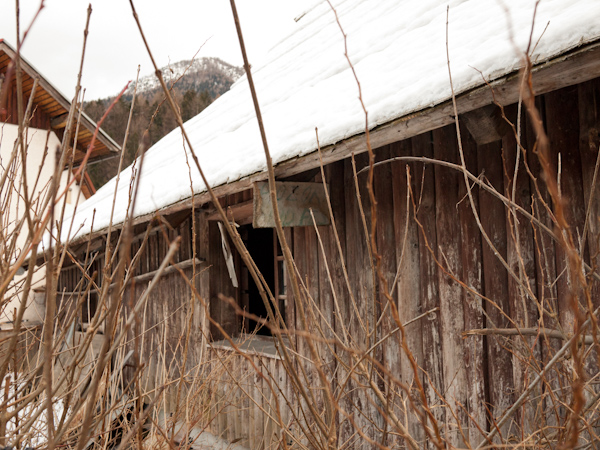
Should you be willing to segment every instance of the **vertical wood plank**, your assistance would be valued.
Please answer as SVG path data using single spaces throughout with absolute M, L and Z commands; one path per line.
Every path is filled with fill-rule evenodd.
M 437 238 L 438 281 L 440 300 L 440 312 L 444 377 L 445 381 L 445 392 L 448 405 L 457 419 L 446 414 L 446 422 L 448 426 L 447 440 L 454 445 L 462 445 L 463 440 L 457 428 L 457 420 L 461 425 L 467 423 L 467 417 L 460 405 L 467 404 L 467 380 L 465 368 L 462 360 L 464 353 L 461 334 L 464 329 L 463 293 L 455 278 L 461 276 L 461 246 L 460 223 L 458 219 L 457 206 L 460 200 L 459 193 L 460 174 L 436 165 L 435 172 Z M 458 162 L 457 139 L 453 125 L 433 131 L 434 141 L 434 155 L 436 159 L 455 163 Z
M 250 417 L 249 410 L 249 399 L 248 394 L 250 394 L 250 383 L 248 382 L 249 372 L 249 363 L 244 359 L 240 358 L 240 384 L 243 386 L 244 392 L 241 392 L 240 407 L 240 438 L 242 439 L 239 444 L 246 447 L 250 447 L 249 434 Z
M 317 371 L 317 367 L 320 366 L 322 370 L 325 362 L 325 356 L 323 352 L 326 348 L 318 342 L 323 336 L 325 331 L 323 327 L 326 326 L 321 315 L 323 311 L 323 303 L 320 295 L 319 276 L 319 250 L 316 233 L 314 227 L 303 227 L 305 247 L 305 281 L 308 291 L 307 305 L 306 310 L 307 320 L 311 337 L 306 339 L 316 338 L 312 342 L 317 351 L 319 359 L 315 361 L 307 345 L 304 349 L 305 355 L 308 359 L 305 365 L 305 369 L 309 379 L 309 389 L 312 393 L 315 403 L 316 408 L 320 415 L 324 417 L 324 407 L 323 388 L 321 380 Z
M 254 368 L 248 364 L 248 382 L 249 404 L 248 408 L 249 420 L 249 428 L 248 432 L 249 440 L 249 445 L 251 449 L 257 448 L 260 436 L 257 413 L 258 410 L 255 404 L 257 396 L 256 392 L 257 390 L 257 375 Z
M 535 327 L 538 322 L 537 290 L 535 268 L 535 251 L 533 230 L 528 221 L 518 213 L 514 214 L 512 209 L 507 209 L 507 263 L 518 277 L 518 281 L 510 276 L 508 280 L 508 289 L 511 317 L 516 327 Z M 515 133 L 511 130 L 504 135 L 502 143 L 505 166 L 505 195 L 527 211 L 531 212 L 531 196 L 529 175 L 525 167 L 524 154 L 518 151 Z M 541 351 L 538 340 L 533 337 L 523 338 L 519 336 L 512 339 L 512 347 L 516 355 L 512 358 L 515 395 L 519 395 L 534 375 L 542 358 Z M 526 433 L 530 433 L 537 429 L 536 420 L 536 412 L 541 405 L 539 400 L 525 403 L 521 412 L 519 428 Z M 517 106 L 513 105 L 504 109 L 506 116 L 517 127 Z M 541 389 L 537 389 L 532 396 L 533 399 L 541 399 Z
M 265 437 L 264 435 L 265 417 L 262 411 L 263 406 L 263 381 L 261 376 L 256 372 L 254 375 L 254 380 L 255 388 L 253 394 L 255 417 L 254 425 L 255 429 L 255 436 L 256 438 L 253 449 L 261 450 L 265 448 Z M 256 354 L 252 358 L 255 365 L 259 370 L 262 370 L 261 366 L 260 359 Z
M 411 200 L 416 206 L 416 216 L 418 221 L 420 290 L 422 308 L 425 312 L 440 306 L 436 261 L 435 257 L 437 246 L 436 223 L 436 207 L 435 172 L 433 167 L 418 163 L 415 167 L 415 197 Z M 440 311 L 427 316 L 422 322 L 423 368 L 428 375 L 425 380 L 425 392 L 428 405 L 438 425 L 442 427 L 446 419 L 446 412 L 437 393 L 444 392 L 444 375 L 442 363 L 441 333 L 440 326 Z M 413 156 L 433 158 L 434 154 L 433 149 L 433 137 L 430 132 L 411 138 Z M 436 448 L 430 439 L 427 444 L 428 449 Z
M 354 292 L 355 304 L 350 305 L 351 316 L 348 325 L 353 341 L 354 348 L 370 348 L 375 339 L 374 326 L 376 322 L 374 315 L 376 311 L 372 269 L 372 264 L 366 242 L 371 238 L 366 234 L 359 208 L 352 163 L 349 158 L 346 162 L 344 175 L 346 191 L 346 246 L 348 254 L 347 258 L 349 262 L 348 271 Z M 350 413 L 354 421 L 354 427 L 359 428 L 370 438 L 375 439 L 371 414 L 372 403 L 370 402 L 364 385 L 359 386 L 353 380 L 348 387 L 352 409 Z M 366 172 L 358 176 L 359 189 L 368 233 L 371 225 L 369 204 L 366 189 Z M 357 172 L 367 165 L 368 161 L 366 154 L 356 156 L 356 166 Z M 356 438 L 355 448 L 366 448 L 367 444 L 362 439 Z
M 318 277 L 319 292 L 318 297 L 318 302 L 321 314 L 320 321 L 320 326 L 323 334 L 323 338 L 332 342 L 334 338 L 335 322 L 332 280 L 330 281 L 327 270 L 333 277 L 332 268 L 330 263 L 337 253 L 330 245 L 332 241 L 331 233 L 332 235 L 331 226 L 318 227 L 318 232 L 323 246 L 323 250 L 319 247 L 315 249 L 318 253 L 317 263 L 319 272 Z M 337 365 L 335 357 L 335 346 L 329 342 L 322 342 L 318 344 L 319 349 L 321 369 L 329 381 L 321 395 L 325 407 L 324 414 L 325 420 L 327 424 L 333 423 L 337 431 L 337 416 L 335 406 L 328 404 L 328 396 L 326 391 L 331 392 L 335 389 L 336 380 L 336 371 Z
M 564 210 L 565 218 L 569 225 L 571 234 L 576 247 L 578 247 L 578 238 L 583 232 L 585 213 L 579 145 L 579 119 L 577 86 L 573 86 L 549 93 L 545 95 L 546 105 L 545 109 L 548 139 L 550 139 L 553 164 L 560 168 L 560 187 L 563 199 L 562 206 Z M 557 281 L 557 289 L 559 312 L 561 325 L 568 334 L 573 330 L 575 316 L 573 310 L 574 305 L 570 305 L 570 285 L 574 282 L 569 277 L 566 261 L 567 257 L 566 249 L 556 245 L 556 257 L 557 273 L 561 274 Z
M 218 358 L 216 362 L 216 368 L 218 376 L 218 384 L 217 389 L 219 401 L 218 427 L 220 436 L 224 439 L 228 439 L 228 431 L 227 410 L 228 412 L 226 381 L 223 367 L 222 358 L 225 356 L 221 350 L 214 350 L 218 354 Z
M 298 275 L 301 280 L 300 293 L 300 298 L 295 298 L 296 310 L 296 329 L 308 332 L 312 332 L 309 301 L 307 298 L 306 289 L 308 289 L 307 283 L 308 263 L 308 254 L 305 229 L 299 226 L 293 230 L 294 236 L 294 257 L 296 264 Z M 305 358 L 311 358 L 305 336 L 298 336 L 296 340 L 297 342 L 297 351 L 301 357 L 294 360 L 297 367 L 296 371 L 302 384 L 303 383 L 308 394 L 312 393 L 313 382 L 312 377 L 312 368 Z M 299 410 L 308 411 L 305 398 L 299 397 Z M 306 321 L 306 328 L 303 326 L 300 309 L 303 308 Z M 307 413 L 307 419 L 310 420 L 310 413 Z M 304 415 L 300 418 L 304 422 Z M 306 373 L 306 379 L 302 374 Z M 303 425 L 308 427 L 308 424 Z
M 348 345 L 348 325 L 350 318 L 348 287 L 344 275 L 344 266 L 348 266 L 346 243 L 346 217 L 345 192 L 347 185 L 339 180 L 344 180 L 344 161 L 339 161 L 325 167 L 326 178 L 330 188 L 330 201 L 339 242 L 339 247 L 332 224 L 329 228 L 324 244 L 328 258 L 329 269 L 333 280 L 332 292 L 337 295 L 337 303 L 333 305 L 332 316 L 333 323 L 336 334 L 344 345 Z M 337 346 L 333 348 L 337 358 L 343 360 L 344 364 L 335 363 L 334 368 L 335 372 L 332 381 L 332 388 L 334 395 L 339 392 L 347 374 L 343 364 L 348 365 L 350 359 L 348 354 Z M 350 425 L 346 417 L 336 411 L 337 445 L 341 446 L 349 437 Z M 340 408 L 344 411 L 350 410 L 349 397 L 343 394 L 339 402 Z
M 588 257 L 588 263 L 593 267 L 600 267 L 600 188 L 598 178 L 594 187 L 593 177 L 598 157 L 600 141 L 600 80 L 596 79 L 579 85 L 580 137 L 580 145 L 582 177 L 586 211 L 589 204 L 590 210 L 585 212 L 589 216 L 587 233 Z M 590 280 L 592 284 L 592 298 L 596 307 L 600 304 L 600 282 Z
M 480 190 L 480 213 L 482 226 L 495 248 L 491 248 L 487 242 L 482 242 L 483 264 L 484 292 L 488 300 L 484 306 L 487 313 L 488 320 L 486 324 L 487 328 L 507 328 L 511 326 L 510 322 L 507 317 L 510 313 L 508 293 L 508 274 L 496 255 L 496 251 L 505 260 L 507 252 L 506 217 L 504 205 L 486 191 Z M 499 336 L 487 336 L 489 393 L 493 420 L 497 420 L 502 416 L 503 412 L 511 406 L 514 399 L 511 390 L 513 385 L 512 358 L 506 347 L 507 340 Z M 478 147 L 478 158 L 479 172 L 485 171 L 486 178 L 489 182 L 498 192 L 503 193 L 503 168 L 501 154 L 501 145 L 498 141 Z M 506 439 L 510 424 L 508 422 L 501 430 L 501 439 Z
M 391 164 L 391 172 L 393 199 L 393 216 L 391 220 L 394 226 L 397 272 L 398 278 L 394 293 L 397 304 L 400 321 L 404 324 L 413 319 L 422 313 L 419 235 L 419 231 L 414 218 L 414 211 L 409 193 L 415 188 L 415 165 L 401 162 L 395 162 Z M 413 358 L 418 365 L 423 366 L 423 358 L 422 319 L 405 326 L 405 339 Z M 402 348 L 401 335 L 397 334 L 394 338 L 400 357 L 400 372 L 402 382 L 411 387 L 413 398 L 419 398 L 413 367 L 408 357 Z M 425 436 L 423 424 L 420 423 L 418 415 L 410 411 L 410 405 L 407 414 L 409 431 L 414 439 L 420 442 L 424 440 Z M 391 157 L 412 156 L 412 146 L 410 140 L 391 145 Z M 419 374 L 419 382 L 424 382 L 423 377 Z M 399 385 L 395 388 L 400 392 Z
M 374 168 L 374 190 L 377 206 L 376 238 L 377 252 L 380 260 L 379 264 L 380 270 L 377 281 L 379 294 L 377 304 L 381 321 L 379 337 L 387 336 L 396 326 L 393 319 L 391 310 L 393 306 L 397 308 L 398 304 L 390 305 L 388 299 L 396 274 L 396 244 L 394 230 L 394 216 L 393 193 L 395 187 L 392 182 L 392 171 L 391 164 L 385 164 Z M 382 344 L 382 364 L 396 377 L 401 378 L 400 363 L 400 350 L 397 339 L 386 339 Z M 390 145 L 376 150 L 378 160 L 387 160 L 391 157 Z
M 241 442 L 244 438 L 244 433 L 243 424 L 244 416 L 243 405 L 244 395 L 242 389 L 244 383 L 243 372 L 242 368 L 248 363 L 240 356 L 236 355 L 233 359 L 234 363 L 233 372 L 235 379 L 232 387 L 235 391 L 235 396 L 233 405 L 234 409 L 235 423 L 235 440 Z
M 204 307 L 202 303 L 197 301 L 199 325 L 202 331 L 201 342 L 201 353 L 206 344 L 206 336 L 209 336 L 210 330 L 208 316 L 211 307 L 210 290 L 211 277 L 210 276 L 210 269 L 205 268 L 197 268 L 197 284 L 198 292 L 204 303 Z M 208 262 L 210 259 L 209 225 L 205 213 L 198 213 L 196 217 L 196 231 L 197 235 L 196 239 L 197 251 L 196 256 L 200 259 Z
M 538 301 L 540 305 L 540 311 L 544 311 L 540 318 L 540 327 L 552 329 L 559 329 L 557 297 L 556 286 L 556 262 L 554 256 L 554 240 L 544 231 L 533 225 L 534 239 Z M 532 193 L 532 208 L 536 217 L 545 225 L 552 229 L 553 227 L 552 221 L 547 209 L 552 207 L 552 203 L 544 182 L 540 164 L 537 155 L 533 150 L 537 144 L 537 139 L 532 125 L 528 119 L 525 123 L 526 149 L 528 149 L 527 162 L 533 175 L 530 179 L 530 189 Z M 560 408 L 560 404 L 555 403 L 556 398 L 551 392 L 560 389 L 560 363 L 546 375 L 546 382 L 542 387 L 545 413 L 541 415 L 541 426 L 554 425 L 557 419 L 555 412 Z M 543 362 L 548 362 L 563 342 L 552 339 L 544 338 L 540 340 Z M 542 115 L 544 111 L 544 97 L 536 99 L 536 106 Z
M 586 259 L 590 267 L 600 267 L 600 184 L 597 179 L 595 186 L 593 178 L 599 152 L 600 136 L 600 80 L 596 79 L 579 85 L 579 97 L 580 147 L 583 187 L 586 212 L 588 217 L 586 242 L 588 255 Z M 588 379 L 594 376 L 599 370 L 597 357 L 599 349 L 595 348 L 589 355 L 585 362 L 585 367 Z M 588 277 L 591 301 L 593 309 L 600 307 L 600 283 L 592 277 Z M 595 388 L 596 393 L 599 388 Z
M 464 282 L 472 291 L 464 290 L 463 295 L 465 330 L 484 328 L 483 306 L 481 297 L 477 295 L 483 292 L 482 281 L 482 258 L 481 235 L 475 219 L 465 183 L 462 179 L 459 185 L 459 196 L 462 200 L 458 207 L 462 241 L 461 251 L 462 271 L 461 275 Z M 468 383 L 467 388 L 468 402 L 466 406 L 470 416 L 469 420 L 476 422 L 469 427 L 469 438 L 471 445 L 477 445 L 483 437 L 479 429 L 486 430 L 487 426 L 487 414 L 485 406 L 485 361 L 484 338 L 480 336 L 470 336 L 464 340 L 465 353 L 464 361 Z M 477 174 L 477 145 L 466 130 L 466 127 L 462 127 L 462 144 L 466 167 L 472 174 Z M 479 215 L 479 206 L 478 189 L 473 187 L 472 196 L 476 211 Z
M 269 449 L 277 449 L 280 425 L 278 422 L 278 414 L 276 404 L 277 390 L 278 376 L 276 362 L 275 358 L 268 358 L 268 364 L 271 384 L 273 389 L 269 389 L 269 409 L 271 417 L 270 419 L 269 442 Z

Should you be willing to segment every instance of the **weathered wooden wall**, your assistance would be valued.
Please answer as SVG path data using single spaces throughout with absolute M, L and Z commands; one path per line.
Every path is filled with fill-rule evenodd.
M 486 328 L 546 328 L 571 332 L 574 320 L 568 301 L 569 280 L 565 268 L 565 253 L 545 231 L 489 193 L 473 185 L 469 199 L 462 172 L 438 165 L 397 161 L 375 167 L 374 190 L 377 202 L 376 239 L 383 279 L 374 276 L 365 226 L 371 228 L 371 213 L 364 171 L 358 175 L 364 223 L 355 190 L 352 160 L 328 164 L 324 171 L 331 190 L 332 205 L 342 253 L 340 257 L 332 226 L 289 229 L 296 267 L 310 297 L 303 307 L 320 311 L 309 319 L 308 331 L 320 338 L 335 338 L 364 351 L 395 328 L 383 291 L 390 291 L 401 321 L 405 323 L 432 309 L 436 311 L 406 326 L 408 346 L 419 367 L 418 374 L 433 414 L 440 422 L 444 436 L 455 445 L 479 444 L 483 435 L 511 404 L 564 340 L 539 337 L 463 336 L 464 331 Z M 566 216 L 588 264 L 598 264 L 599 196 L 592 197 L 592 178 L 598 152 L 599 81 L 594 81 L 548 94 L 537 100 L 551 141 L 552 165 L 559 172 Z M 535 150 L 535 136 L 528 120 L 521 120 L 522 148 L 518 156 L 514 132 L 508 127 L 499 141 L 478 145 L 463 125 L 461 142 L 467 169 L 551 228 L 550 211 L 556 208 L 549 197 Z M 390 446 L 401 439 L 386 433 L 379 402 L 363 378 L 352 379 L 340 401 L 340 408 L 349 415 L 337 412 L 338 443 L 369 447 L 367 437 Z M 541 385 L 502 431 L 504 439 L 564 421 L 566 408 L 550 390 L 568 385 L 570 368 L 561 362 L 548 375 L 548 384 Z M 461 165 L 455 125 L 375 150 L 377 161 L 403 156 L 429 157 Z M 397 380 L 415 388 L 413 371 L 397 333 L 377 346 L 373 354 Z M 328 354 L 327 345 L 317 345 L 323 359 L 318 364 L 330 382 L 333 393 L 346 379 L 345 367 Z M 382 389 L 400 400 L 407 397 L 384 373 L 375 371 Z M 425 436 L 415 414 L 408 414 L 407 425 L 414 437 L 423 440 Z M 227 415 L 227 437 L 246 437 L 242 422 L 231 426 L 231 415 Z M 303 329 L 290 297 L 287 308 L 288 322 L 294 328 Z M 314 365 L 305 363 L 308 385 L 319 385 Z M 293 337 L 301 354 L 310 356 L 304 338 Z M 357 171 L 367 166 L 366 154 L 355 157 Z M 599 283 L 591 280 L 594 304 L 599 303 Z M 593 357 L 585 365 L 591 377 L 598 371 Z M 504 113 L 516 123 L 517 107 L 511 105 Z M 583 233 L 588 202 L 590 209 L 585 239 Z M 348 270 L 349 290 L 344 279 L 342 261 Z M 326 411 L 321 399 L 316 402 L 324 415 Z M 340 360 L 352 359 L 340 351 Z M 240 425 L 243 431 L 230 432 Z M 365 436 L 356 435 L 359 427 Z M 250 370 L 240 358 L 239 364 Z
M 390 409 L 419 443 L 427 438 L 416 414 L 410 410 L 408 396 L 418 398 L 420 383 L 432 416 L 439 422 L 441 435 L 455 446 L 476 445 L 539 370 L 565 341 L 536 336 L 463 335 L 467 330 L 502 328 L 573 330 L 573 315 L 568 300 L 569 283 L 564 252 L 541 227 L 474 183 L 468 193 L 462 172 L 441 165 L 394 159 L 401 157 L 433 158 L 461 165 L 456 127 L 450 126 L 375 150 L 377 162 L 390 161 L 374 168 L 374 192 L 377 204 L 377 219 L 374 231 L 381 277 L 372 269 L 378 262 L 366 233 L 372 229 L 371 205 L 366 187 L 368 158 L 363 154 L 325 166 L 335 223 L 327 226 L 286 229 L 303 289 L 299 300 L 288 293 L 285 317 L 290 328 L 314 334 L 318 361 L 309 362 L 310 353 L 305 336 L 292 333 L 289 338 L 299 355 L 294 371 L 307 374 L 303 381 L 322 418 L 334 413 L 338 447 L 373 448 L 371 440 L 391 447 L 405 444 L 381 413 L 383 405 L 375 390 L 390 400 Z M 220 232 L 209 211 L 196 212 L 197 256 L 207 262 L 192 281 L 206 305 L 206 311 L 177 272 L 167 274 L 152 294 L 140 320 L 147 350 L 153 344 L 153 353 L 143 353 L 143 360 L 156 380 L 181 377 L 182 337 L 191 324 L 187 366 L 202 365 L 202 376 L 209 380 L 210 428 L 215 433 L 253 448 L 274 448 L 283 437 L 275 422 L 274 395 L 278 395 L 284 422 L 296 434 L 302 421 L 314 422 L 298 412 L 305 404 L 277 356 L 249 352 L 246 357 L 225 349 L 208 347 L 204 337 L 219 341 L 223 335 L 207 318 L 205 311 L 231 335 L 239 333 L 241 321 L 230 305 L 218 299 L 221 294 L 240 302 L 244 295 L 233 288 L 223 258 Z M 600 82 L 596 80 L 551 93 L 537 99 L 551 141 L 552 165 L 559 173 L 565 213 L 585 261 L 593 267 L 600 263 L 600 196 L 592 187 L 598 148 Z M 466 168 L 550 228 L 553 208 L 535 150 L 535 137 L 529 120 L 522 119 L 519 129 L 524 147 L 517 151 L 514 132 L 506 127 L 501 139 L 479 145 L 462 126 L 461 141 Z M 568 361 L 558 363 L 530 399 L 501 431 L 504 439 L 565 421 L 564 397 L 555 394 L 572 379 Z M 140 274 L 154 270 L 166 253 L 167 243 L 158 233 L 152 236 L 138 270 Z M 191 216 L 168 235 L 192 240 Z M 224 206 L 248 202 L 248 191 L 223 199 Z M 600 306 L 600 283 L 590 280 L 593 306 Z M 327 411 L 326 390 L 339 398 L 335 412 Z M 584 364 L 589 376 L 598 372 L 597 361 L 591 355 Z M 128 289 L 132 299 L 139 298 L 148 282 Z M 191 247 L 182 247 L 176 263 L 191 258 Z M 394 316 L 405 325 L 407 353 Z M 516 122 L 517 107 L 508 107 L 505 114 Z M 300 321 L 299 301 L 306 311 L 307 327 Z M 268 383 L 278 382 L 281 391 L 272 392 Z M 349 367 L 367 365 L 350 376 Z M 235 262 L 239 278 L 239 255 Z M 372 360 L 363 357 L 367 349 Z
M 290 415 L 284 398 L 290 395 L 288 376 L 278 356 L 250 351 L 243 358 L 230 348 L 214 347 L 207 351 L 207 363 L 210 367 L 210 401 L 211 409 L 209 415 L 215 418 L 210 428 L 213 432 L 229 442 L 237 442 L 241 445 L 254 449 L 259 448 L 280 448 L 280 439 L 290 439 L 282 431 L 279 425 L 277 402 L 283 423 L 290 424 L 289 431 L 293 433 L 295 428 L 290 422 Z

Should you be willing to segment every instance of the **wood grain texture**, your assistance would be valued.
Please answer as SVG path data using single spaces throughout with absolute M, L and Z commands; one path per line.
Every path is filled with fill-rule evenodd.
M 508 277 L 508 289 L 511 317 L 515 326 L 526 328 L 539 322 L 535 261 L 535 245 L 533 229 L 528 221 L 514 213 L 512 209 L 507 209 L 507 262 L 516 277 Z M 524 136 L 518 137 L 518 112 L 516 104 L 504 109 L 506 116 L 516 128 L 505 133 L 502 140 L 502 152 L 504 163 L 505 195 L 527 211 L 532 212 L 531 204 L 530 177 L 526 169 L 526 155 L 517 145 L 517 136 L 521 141 L 521 145 L 525 143 Z M 512 348 L 516 355 L 512 358 L 515 389 L 517 393 L 521 392 L 539 367 L 542 357 L 539 341 L 533 337 L 519 337 L 512 339 Z M 528 402 L 517 417 L 518 427 L 527 434 L 538 428 L 536 413 L 541 406 L 539 399 Z M 541 398 L 541 388 L 537 388 L 533 397 L 537 399 Z M 521 120 L 521 131 L 525 121 Z
M 444 379 L 444 389 L 448 410 L 446 414 L 446 437 L 452 445 L 461 446 L 463 439 L 455 422 L 468 423 L 466 413 L 460 405 L 464 405 L 468 402 L 466 369 L 463 363 L 464 348 L 461 333 L 464 329 L 463 290 L 456 281 L 461 275 L 461 248 L 462 244 L 459 218 L 457 212 L 457 207 L 460 200 L 459 194 L 460 174 L 436 165 L 434 170 L 435 176 L 437 250 L 436 255 L 438 263 L 437 273 L 439 292 L 440 321 Z M 434 158 L 444 161 L 458 162 L 456 134 L 452 125 L 433 132 Z
M 395 288 L 392 294 L 397 303 L 398 312 L 401 323 L 405 324 L 423 313 L 422 302 L 419 242 L 419 230 L 414 219 L 414 211 L 409 192 L 415 192 L 416 165 L 395 162 L 390 165 L 392 185 L 393 201 L 392 209 L 393 213 L 391 220 L 394 230 L 396 273 L 393 278 L 397 281 L 397 286 L 390 285 L 390 289 Z M 420 402 L 420 396 L 416 389 L 414 370 L 402 345 L 402 337 L 400 333 L 396 333 L 392 339 L 399 354 L 399 370 L 390 365 L 391 372 L 409 387 L 410 385 L 411 397 L 417 406 Z M 405 338 L 407 346 L 418 366 L 422 366 L 424 362 L 422 331 L 422 320 L 418 320 L 405 327 Z M 424 429 L 418 415 L 407 405 L 408 428 L 412 436 L 419 442 L 423 441 L 425 437 Z M 390 145 L 390 157 L 405 156 L 410 156 L 413 150 L 410 141 Z M 418 376 L 421 383 L 425 381 L 420 372 Z M 399 385 L 394 387 L 400 393 Z M 406 398 L 406 394 L 402 393 L 402 397 Z M 419 408 L 420 413 L 424 412 Z
M 471 192 L 474 205 L 472 206 L 468 194 L 464 179 L 459 184 L 459 196 L 461 200 L 458 206 L 462 244 L 461 248 L 462 278 L 468 289 L 463 289 L 464 319 L 464 325 L 467 330 L 479 326 L 483 326 L 485 322 L 482 298 L 479 294 L 483 293 L 483 277 L 481 235 L 474 216 L 473 207 L 475 214 L 479 214 L 479 192 L 477 188 L 473 188 Z M 468 382 L 467 391 L 468 398 L 467 409 L 472 423 L 469 429 L 469 437 L 471 442 L 477 442 L 482 438 L 480 429 L 485 430 L 487 426 L 487 412 L 485 406 L 486 379 L 484 337 L 465 339 L 464 344 L 465 351 L 464 360 Z M 477 145 L 463 127 L 461 127 L 461 138 L 466 166 L 467 170 L 474 174 L 478 173 L 478 158 Z
M 482 227 L 491 242 L 487 242 L 482 239 L 483 283 L 484 293 L 487 298 L 484 306 L 487 313 L 487 319 L 486 327 L 491 328 L 504 328 L 512 325 L 509 319 L 510 311 L 508 292 L 508 275 L 499 258 L 506 260 L 507 248 L 506 214 L 504 205 L 490 194 L 480 190 L 480 211 Z M 506 347 L 507 343 L 503 337 L 492 336 L 487 339 L 489 390 L 489 396 L 490 402 L 493 407 L 491 412 L 493 420 L 498 420 L 507 409 L 511 406 L 514 399 L 512 395 L 513 378 L 512 359 Z M 478 163 L 480 172 L 485 170 L 485 175 L 488 182 L 500 193 L 504 192 L 503 183 L 504 175 L 501 154 L 501 142 L 496 142 L 491 144 L 478 147 Z M 501 429 L 501 439 L 508 439 L 509 423 Z
M 580 133 L 579 126 L 578 93 L 576 86 L 549 93 L 545 97 L 545 112 L 547 127 L 547 133 L 551 143 L 551 156 L 557 175 L 562 197 L 562 206 L 564 213 L 574 245 L 579 251 L 579 238 L 582 234 L 585 214 L 585 207 L 583 191 L 579 142 Z M 573 292 L 571 286 L 578 283 L 571 279 L 571 274 L 567 267 L 567 249 L 556 245 L 556 264 L 559 277 L 557 281 L 557 293 L 559 301 L 559 312 L 561 324 L 566 333 L 572 332 L 575 318 L 573 301 L 579 296 L 579 292 Z
M 437 248 L 436 219 L 436 196 L 434 167 L 417 164 L 415 170 L 415 181 L 416 185 L 412 200 L 415 205 L 415 214 L 419 229 L 419 263 L 421 302 L 423 311 L 429 311 L 440 306 L 437 266 L 435 259 Z M 443 366 L 442 341 L 440 323 L 440 312 L 438 311 L 423 319 L 422 326 L 424 384 L 425 392 L 428 405 L 437 423 L 443 425 L 446 420 L 446 412 L 439 393 L 444 392 L 445 387 Z M 411 139 L 413 156 L 434 157 L 432 132 Z M 427 449 L 436 448 L 430 439 L 427 443 Z

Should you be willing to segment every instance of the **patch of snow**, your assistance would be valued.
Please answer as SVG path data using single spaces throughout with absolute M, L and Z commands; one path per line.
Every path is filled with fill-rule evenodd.
M 27 427 L 26 432 L 20 439 L 18 444 L 23 447 L 36 448 L 43 447 L 47 442 L 48 436 L 46 399 L 45 394 L 40 394 L 37 401 L 30 401 L 18 412 L 17 417 L 12 417 L 6 424 L 6 437 L 14 436 L 17 429 L 17 423 L 20 427 L 25 423 L 31 421 L 30 426 Z M 6 383 L 8 383 L 9 387 L 7 392 L 11 403 L 15 400 L 14 396 L 25 387 L 24 375 L 18 373 L 18 378 L 15 378 L 13 373 L 9 373 L 4 379 L 2 385 L 4 392 Z M 63 399 L 54 399 L 52 405 L 55 420 L 59 419 L 63 414 L 65 405 Z M 15 408 L 21 406 L 17 404 L 8 407 L 6 412 L 11 413 Z M 18 432 L 23 433 L 23 429 L 19 428 Z M 17 444 L 9 439 L 8 443 Z

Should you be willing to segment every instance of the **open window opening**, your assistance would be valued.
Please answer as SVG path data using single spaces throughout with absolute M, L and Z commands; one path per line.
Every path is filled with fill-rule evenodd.
M 91 261 L 85 269 L 87 276 L 84 276 L 80 267 L 76 265 L 67 266 L 62 268 L 57 287 L 58 295 L 59 309 L 69 310 L 76 306 L 78 309 L 76 325 L 76 331 L 86 331 L 97 312 L 99 307 L 99 297 L 98 292 L 93 286 L 90 289 L 88 277 L 93 278 L 95 283 L 99 288 L 102 284 L 102 272 L 104 255 L 97 252 L 92 252 L 89 256 Z M 61 309 L 61 302 L 67 302 L 71 305 L 66 305 Z M 102 333 L 102 327 L 100 327 L 99 332 Z
M 286 293 L 285 275 L 282 252 L 274 229 L 268 228 L 254 228 L 250 225 L 241 227 L 240 232 L 249 252 L 277 301 L 281 313 L 285 321 Z M 244 266 L 242 270 L 241 289 L 241 306 L 249 313 L 264 319 L 268 319 L 268 313 L 260 294 L 258 287 L 249 273 L 248 269 Z M 244 318 L 243 323 L 243 331 L 247 333 L 255 332 L 260 335 L 268 336 L 272 335 L 271 329 L 250 318 Z

